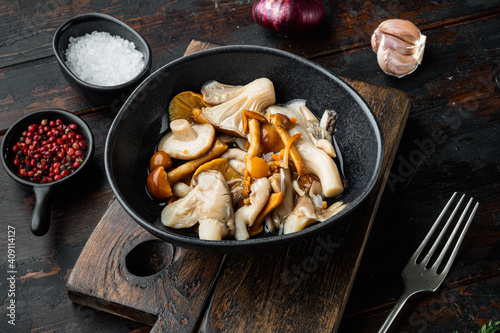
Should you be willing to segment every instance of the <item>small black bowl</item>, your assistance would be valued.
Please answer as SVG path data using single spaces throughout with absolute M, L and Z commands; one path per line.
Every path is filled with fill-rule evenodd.
M 105 165 L 107 177 L 117 198 L 126 211 L 137 223 L 156 236 L 175 245 L 199 250 L 226 253 L 239 253 L 258 252 L 285 246 L 321 233 L 337 224 L 342 219 L 348 219 L 350 215 L 370 193 L 379 176 L 383 159 L 383 139 L 379 125 L 371 109 L 357 92 L 342 80 L 327 70 L 301 57 L 279 50 L 265 47 L 240 45 L 220 47 L 187 55 L 160 68 L 140 84 L 125 103 L 115 118 L 108 135 L 105 148 Z M 338 214 L 323 222 L 315 224 L 299 232 L 285 235 L 263 233 L 246 241 L 230 239 L 219 241 L 201 240 L 191 229 L 174 229 L 163 226 L 159 218 L 163 207 L 149 197 L 145 187 L 150 157 L 154 154 L 157 141 L 169 131 L 168 105 L 171 99 L 180 92 L 188 90 L 200 91 L 204 83 L 213 80 L 229 84 L 246 84 L 260 77 L 268 77 L 274 84 L 277 103 L 286 103 L 294 99 L 305 99 L 309 107 L 319 118 L 327 108 L 337 111 L 336 139 L 343 157 L 343 169 L 349 185 L 340 198 L 349 205 Z M 327 204 L 332 204 L 335 199 L 329 198 Z
M 60 68 L 65 78 L 72 88 L 80 94 L 94 103 L 102 105 L 109 104 L 118 99 L 126 99 L 130 93 L 149 73 L 151 67 L 152 57 L 151 50 L 146 40 L 136 31 L 128 25 L 121 21 L 109 15 L 98 13 L 89 13 L 74 17 L 62 24 L 56 31 L 53 37 L 52 46 Z M 134 43 L 137 50 L 143 54 L 145 65 L 141 72 L 133 79 L 123 84 L 112 86 L 101 86 L 88 83 L 77 77 L 67 66 L 65 53 L 68 47 L 70 37 L 78 37 L 95 32 L 93 31 L 106 32 L 114 36 L 118 36 Z
M 36 197 L 36 201 L 32 217 L 31 226 L 31 230 L 35 236 L 43 236 L 49 230 L 51 214 L 51 203 L 50 198 L 53 190 L 74 180 L 78 177 L 89 163 L 92 157 L 94 150 L 94 139 L 90 128 L 81 118 L 69 112 L 55 109 L 42 110 L 31 113 L 15 122 L 5 134 L 1 144 L 1 161 L 4 168 L 9 176 L 22 185 L 32 188 Z M 31 124 L 38 124 L 44 119 L 53 120 L 60 119 L 66 124 L 75 123 L 78 127 L 78 132 L 83 136 L 87 143 L 87 149 L 85 153 L 85 157 L 80 167 L 68 176 L 62 179 L 49 183 L 42 184 L 30 181 L 19 176 L 13 162 L 16 153 L 12 151 L 12 147 L 18 142 L 22 132 Z

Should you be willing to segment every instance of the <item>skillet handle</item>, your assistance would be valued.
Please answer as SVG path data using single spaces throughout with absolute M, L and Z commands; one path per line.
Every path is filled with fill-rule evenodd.
M 33 234 L 37 236 L 41 236 L 45 235 L 48 231 L 50 226 L 51 214 L 51 202 L 50 197 L 51 187 L 40 186 L 38 187 L 34 187 L 34 191 L 36 199 L 35 205 L 32 217 L 31 226 L 31 230 Z

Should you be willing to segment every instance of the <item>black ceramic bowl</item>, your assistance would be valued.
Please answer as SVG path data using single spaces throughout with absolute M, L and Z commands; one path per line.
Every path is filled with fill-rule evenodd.
M 334 226 L 339 220 L 347 218 L 370 193 L 379 175 L 383 156 L 383 139 L 377 122 L 371 109 L 349 85 L 325 69 L 300 57 L 276 49 L 254 46 L 226 46 L 185 56 L 162 67 L 145 80 L 131 95 L 115 118 L 107 138 L 105 150 L 105 169 L 112 188 L 120 203 L 133 219 L 152 234 L 175 245 L 194 249 L 227 253 L 245 253 L 280 247 L 314 235 Z M 246 84 L 259 77 L 267 77 L 274 83 L 277 103 L 285 103 L 294 99 L 305 99 L 309 108 L 319 116 L 328 108 L 338 112 L 336 136 L 343 158 L 343 166 L 349 185 L 342 196 L 342 200 L 349 204 L 343 211 L 326 221 L 316 224 L 296 233 L 284 235 L 266 234 L 244 241 L 230 240 L 216 241 L 200 240 L 192 230 L 178 230 L 165 227 L 160 223 L 160 213 L 163 208 L 149 198 L 145 189 L 149 159 L 153 154 L 157 140 L 169 130 L 169 120 L 167 109 L 170 101 L 177 93 L 188 90 L 200 91 L 204 83 L 213 80 L 229 84 Z
M 65 78 L 72 88 L 80 94 L 94 103 L 99 104 L 109 104 L 116 100 L 120 99 L 125 100 L 132 91 L 149 73 L 151 66 L 152 57 L 150 48 L 147 42 L 139 33 L 123 22 L 109 15 L 97 13 L 89 13 L 74 17 L 62 24 L 56 31 L 53 37 L 52 46 L 60 68 Z M 68 47 L 70 37 L 79 37 L 95 31 L 102 32 L 107 32 L 114 36 L 118 36 L 134 43 L 137 50 L 142 53 L 145 62 L 145 66 L 139 74 L 133 79 L 123 84 L 112 86 L 101 86 L 88 83 L 82 80 L 72 73 L 66 64 L 66 58 L 65 53 Z
M 49 230 L 51 215 L 51 196 L 54 190 L 73 181 L 82 174 L 89 163 L 92 157 L 94 150 L 94 139 L 90 128 L 81 118 L 69 112 L 55 109 L 42 110 L 31 113 L 15 122 L 5 134 L 1 144 L 1 162 L 8 175 L 20 184 L 33 189 L 36 197 L 36 201 L 32 217 L 31 228 L 33 234 L 40 236 L 44 235 Z M 31 124 L 39 124 L 44 119 L 52 120 L 61 119 L 66 126 L 74 122 L 78 127 L 78 132 L 83 136 L 87 143 L 87 149 L 85 153 L 85 157 L 80 167 L 68 176 L 62 179 L 49 183 L 42 184 L 30 181 L 20 176 L 13 164 L 15 153 L 11 148 L 18 142 L 22 132 Z

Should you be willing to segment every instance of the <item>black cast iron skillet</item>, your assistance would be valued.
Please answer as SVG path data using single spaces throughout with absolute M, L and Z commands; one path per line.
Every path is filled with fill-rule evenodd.
M 371 110 L 358 93 L 342 80 L 323 68 L 300 57 L 276 49 L 254 46 L 227 46 L 196 53 L 183 57 L 164 66 L 148 77 L 132 94 L 118 113 L 109 131 L 105 149 L 105 167 L 108 179 L 114 192 L 122 206 L 135 221 L 154 235 L 175 245 L 193 249 L 226 253 L 247 253 L 279 247 L 310 237 L 336 225 L 339 220 L 348 219 L 351 212 L 355 210 L 371 191 L 379 175 L 383 157 L 383 140 L 379 126 Z M 199 92 L 203 84 L 211 80 L 216 80 L 223 83 L 244 85 L 259 77 L 267 77 L 274 83 L 277 103 L 285 103 L 294 99 L 305 99 L 309 108 L 319 116 L 328 108 L 338 112 L 336 139 L 343 157 L 343 168 L 349 185 L 340 199 L 350 204 L 343 211 L 326 221 L 314 225 L 302 231 L 288 235 L 262 234 L 245 242 L 232 239 L 217 241 L 200 240 L 192 230 L 178 230 L 165 227 L 160 223 L 160 212 L 165 207 L 150 199 L 145 189 L 149 160 L 159 139 L 169 130 L 168 106 L 171 99 L 178 93 L 188 90 Z M 327 203 L 332 204 L 336 199 L 329 199 Z
M 38 236 L 42 236 L 46 234 L 50 227 L 51 213 L 51 196 L 54 190 L 73 181 L 77 177 L 78 177 L 89 163 L 92 157 L 94 150 L 94 140 L 93 135 L 88 125 L 79 117 L 69 112 L 55 109 L 42 110 L 31 113 L 15 122 L 5 134 L 1 144 L 1 160 L 4 168 L 7 172 L 9 176 L 22 185 L 32 188 L 36 197 L 36 201 L 32 216 L 31 225 L 31 230 L 34 235 Z M 85 157 L 80 167 L 67 177 L 50 183 L 41 184 L 33 182 L 19 176 L 16 169 L 12 163 L 15 155 L 11 148 L 19 141 L 22 132 L 31 124 L 39 124 L 43 119 L 54 120 L 59 118 L 67 125 L 74 123 L 79 127 L 78 132 L 83 136 L 87 143 L 87 149 L 85 153 Z

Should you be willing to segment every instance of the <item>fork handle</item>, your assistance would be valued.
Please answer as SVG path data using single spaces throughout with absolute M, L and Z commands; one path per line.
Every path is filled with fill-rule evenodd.
M 402 295 L 399 299 L 379 330 L 378 333 L 383 333 L 387 332 L 387 331 L 397 315 L 405 303 L 408 299 L 408 298 L 414 294 L 414 292 L 409 292 L 405 290 Z

